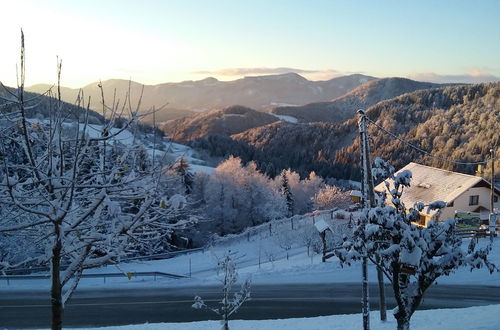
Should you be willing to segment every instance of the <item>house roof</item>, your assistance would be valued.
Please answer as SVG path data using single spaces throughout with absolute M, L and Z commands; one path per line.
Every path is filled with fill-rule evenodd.
M 350 196 L 361 197 L 362 197 L 362 195 L 361 191 L 357 190 L 353 190 L 350 192 Z
M 333 229 L 331 228 L 329 224 L 328 224 L 322 219 L 320 220 L 315 222 L 315 226 L 318 231 L 318 232 L 322 233 L 326 231 L 326 230 L 330 230 L 333 234 Z
M 411 186 L 404 189 L 402 200 L 407 207 L 411 207 L 416 202 L 422 202 L 427 204 L 439 200 L 449 203 L 466 191 L 481 182 L 487 184 L 489 188 L 491 184 L 480 177 L 454 172 L 418 164 L 411 162 L 396 173 L 406 170 L 410 170 L 412 174 Z M 386 190 L 384 181 L 375 187 L 375 191 L 385 192 Z M 390 189 L 394 188 L 393 182 L 389 179 Z

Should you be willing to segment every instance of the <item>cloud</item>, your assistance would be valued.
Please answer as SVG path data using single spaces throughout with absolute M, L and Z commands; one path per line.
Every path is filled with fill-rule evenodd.
M 472 68 L 463 74 L 457 75 L 443 75 L 431 72 L 425 73 L 413 73 L 408 76 L 409 78 L 414 80 L 431 82 L 438 83 L 478 83 L 495 82 L 499 82 L 500 78 L 476 68 Z
M 341 72 L 336 70 L 331 69 L 317 70 L 311 70 L 295 68 L 285 67 L 270 68 L 266 67 L 256 67 L 252 68 L 227 68 L 218 70 L 208 71 L 201 71 L 191 72 L 194 74 L 203 75 L 207 75 L 223 77 L 239 77 L 253 75 L 268 75 L 283 74 L 293 72 L 302 75 L 307 78 L 315 80 L 330 79 L 334 77 L 345 75 Z

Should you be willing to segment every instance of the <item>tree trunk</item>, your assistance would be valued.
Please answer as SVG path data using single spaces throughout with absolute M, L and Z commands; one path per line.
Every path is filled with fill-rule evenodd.
M 229 330 L 228 320 L 226 319 L 224 319 L 223 322 L 222 330 Z
M 397 318 L 397 330 L 408 330 L 410 329 L 410 325 L 409 320 L 408 320 L 404 317 L 400 317 L 402 318 Z
M 382 321 L 386 321 L 387 319 L 386 307 L 385 290 L 383 275 L 382 269 L 377 265 L 381 265 L 381 260 L 380 256 L 376 253 L 377 271 L 377 275 L 379 291 L 379 297 L 380 313 L 380 317 Z
M 369 310 L 370 312 L 369 301 L 368 278 L 368 271 L 367 264 L 368 266 L 368 261 L 366 256 L 364 256 L 362 262 L 362 306 L 363 326 L 363 330 L 370 330 Z
M 61 252 L 62 248 L 60 227 L 59 224 L 55 224 L 54 228 L 55 240 L 54 245 L 52 250 L 51 263 L 51 295 L 52 317 L 52 330 L 61 330 L 62 328 L 63 307 L 62 300 L 62 291 L 60 275 L 60 270 Z

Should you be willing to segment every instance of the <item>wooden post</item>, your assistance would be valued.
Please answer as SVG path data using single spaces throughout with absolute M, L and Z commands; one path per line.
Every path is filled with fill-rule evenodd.
M 327 248 L 326 239 L 326 230 L 322 232 L 320 232 L 320 235 L 322 242 L 323 247 L 322 252 L 322 262 L 326 262 L 326 252 Z

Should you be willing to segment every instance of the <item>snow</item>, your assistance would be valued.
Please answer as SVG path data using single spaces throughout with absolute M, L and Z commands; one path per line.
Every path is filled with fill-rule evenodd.
M 215 169 L 214 167 L 211 167 L 203 165 L 190 164 L 190 168 L 192 172 L 197 173 L 202 172 L 210 175 L 210 174 L 214 173 Z
M 188 146 L 177 143 L 169 142 L 165 143 L 167 152 L 177 159 L 182 156 L 190 165 L 190 170 L 195 173 L 202 172 L 207 174 L 211 174 L 215 171 L 215 167 L 206 166 L 205 161 L 201 160 L 196 157 L 196 153 L 193 149 Z
M 299 106 L 298 104 L 294 104 L 279 102 L 271 102 L 270 104 L 271 106 L 282 107 L 294 107 Z
M 122 262 L 118 267 L 113 265 L 86 271 L 85 274 L 152 272 L 156 271 L 191 276 L 183 279 L 157 278 L 141 276 L 134 276 L 129 280 L 126 276 L 115 278 L 82 278 L 78 289 L 113 288 L 143 288 L 219 285 L 217 274 L 217 261 L 215 256 L 222 256 L 228 250 L 235 252 L 235 259 L 241 279 L 251 276 L 253 284 L 354 283 L 358 283 L 361 272 L 361 262 L 355 262 L 349 267 L 342 267 L 337 258 L 330 258 L 326 263 L 321 262 L 321 254 L 316 254 L 312 257 L 307 255 L 307 249 L 301 242 L 300 230 L 308 226 L 312 227 L 314 222 L 322 220 L 329 224 L 338 233 L 348 223 L 349 215 L 347 211 L 326 211 L 318 214 L 310 214 L 300 217 L 294 217 L 294 230 L 289 232 L 295 237 L 291 250 L 285 251 L 279 246 L 278 226 L 283 225 L 287 228 L 291 228 L 289 218 L 273 222 L 273 235 L 269 237 L 269 224 L 264 224 L 239 235 L 229 235 L 215 240 L 208 248 L 162 260 Z M 449 276 L 438 278 L 438 284 L 500 286 L 500 273 L 490 274 L 487 269 L 481 269 L 470 272 L 469 268 L 462 267 Z M 3 285 L 6 281 L 1 281 L 0 292 L 11 290 L 49 290 L 50 280 L 11 280 L 9 286 Z M 489 259 L 494 263 L 500 266 L 500 237 L 496 237 Z M 369 282 L 377 283 L 376 268 L 371 262 L 368 267 L 369 273 Z M 489 242 L 489 237 L 479 240 L 479 247 L 484 246 Z M 338 212 L 345 213 L 345 219 L 335 219 Z M 470 240 L 465 239 L 463 245 L 466 250 Z M 354 220 L 359 217 L 359 213 L 353 213 Z M 285 257 L 288 252 L 289 260 Z
M 329 229 L 333 232 L 333 229 L 330 228 L 330 224 L 329 226 L 324 220 L 319 220 L 314 224 L 317 230 L 321 233 Z
M 403 249 L 400 253 L 399 257 L 400 263 L 408 265 L 415 266 L 419 265 L 420 260 L 422 255 L 422 251 L 419 247 L 415 247 L 412 252 L 407 250 L 408 249 Z
M 361 197 L 362 197 L 362 195 L 361 191 L 357 190 L 353 190 L 350 192 L 350 196 Z
M 167 154 L 172 156 L 176 159 L 182 156 L 190 164 L 191 170 L 193 173 L 203 172 L 207 174 L 212 174 L 216 168 L 205 165 L 205 161 L 198 158 L 195 151 L 191 147 L 177 143 L 162 141 L 157 141 L 157 146 L 163 146 L 166 152 L 154 147 L 152 144 L 146 146 L 146 151 L 151 158 L 154 154 L 155 159 L 161 159 Z M 111 142 L 119 142 L 126 146 L 132 146 L 136 141 L 132 132 L 128 129 L 122 130 L 118 128 L 110 128 L 110 135 L 117 134 L 111 138 Z M 103 125 L 89 124 L 85 127 L 85 124 L 79 124 L 80 131 L 86 130 L 87 137 L 96 139 L 100 138 L 104 127 Z M 66 122 L 62 124 L 69 127 L 76 124 Z M 28 122 L 33 123 L 39 121 L 38 119 L 28 119 Z M 42 123 L 49 123 L 46 120 Z
M 154 288 L 220 285 L 216 270 L 218 260 L 226 251 L 232 250 L 241 280 L 251 276 L 253 284 L 355 283 L 359 283 L 362 263 L 358 262 L 349 267 L 341 267 L 337 258 L 332 258 L 323 263 L 320 254 L 315 254 L 312 258 L 307 255 L 307 249 L 297 241 L 289 251 L 285 251 L 278 246 L 278 233 L 269 236 L 269 224 L 265 224 L 239 235 L 231 235 L 215 240 L 211 247 L 163 260 L 124 262 L 117 266 L 108 266 L 86 272 L 96 274 L 111 273 L 124 273 L 122 277 L 82 278 L 78 290 L 121 288 Z M 462 309 L 419 311 L 412 317 L 411 329 L 429 329 L 429 324 L 441 330 L 450 329 L 500 329 L 500 304 Z M 360 329 L 361 314 L 352 314 L 298 319 L 253 321 L 245 320 L 230 321 L 230 327 L 234 329 Z M 500 273 L 490 274 L 485 268 L 471 272 L 466 268 L 461 268 L 450 276 L 439 278 L 439 284 L 500 286 Z M 146 330 L 175 329 L 180 330 L 195 329 L 220 329 L 220 321 L 202 321 L 204 322 L 151 324 L 102 328 L 102 330 Z M 323 220 L 337 232 L 347 221 L 343 219 L 336 219 L 336 212 L 342 212 L 349 218 L 346 211 L 324 211 L 294 218 L 294 233 L 299 233 L 301 229 Z M 11 280 L 9 285 L 5 285 L 5 281 L 1 281 L 0 293 L 7 291 L 22 291 L 49 290 L 50 280 L 27 280 L 19 281 Z M 134 272 L 147 272 L 149 271 L 168 272 L 190 276 L 182 279 L 158 278 L 133 275 Z M 395 319 L 389 314 L 389 321 L 383 324 L 378 319 L 378 313 L 371 313 L 371 329 L 396 329 Z M 500 238 L 496 238 L 490 256 L 492 262 L 500 265 Z M 376 267 L 372 264 L 368 265 L 370 283 L 377 283 Z M 277 226 L 282 225 L 289 226 L 290 219 L 284 219 L 272 223 Z M 489 238 L 479 240 L 479 246 L 484 246 L 489 242 Z M 353 213 L 355 220 L 359 217 L 359 213 Z M 126 275 L 129 271 L 133 276 L 129 279 Z M 469 240 L 464 240 L 463 245 L 469 244 Z M 288 252 L 289 260 L 285 259 Z
M 468 329 L 495 330 L 500 328 L 500 305 L 489 305 L 485 306 L 456 309 L 441 309 L 417 311 L 411 319 L 411 329 L 418 330 L 438 329 L 443 330 Z M 232 329 L 245 330 L 305 330 L 323 330 L 328 329 L 357 330 L 361 328 L 361 314 L 322 316 L 318 317 L 269 320 L 231 320 L 228 326 Z M 82 330 L 176 330 L 203 330 L 220 329 L 220 321 L 200 321 L 202 322 L 145 324 L 96 328 L 78 329 Z M 389 315 L 387 322 L 381 322 L 377 313 L 370 313 L 370 327 L 374 330 L 396 329 L 397 324 L 394 318 Z
M 288 122 L 294 123 L 298 123 L 298 119 L 292 116 L 284 115 L 279 115 L 271 113 L 271 115 L 272 115 L 280 119 L 281 120 Z

